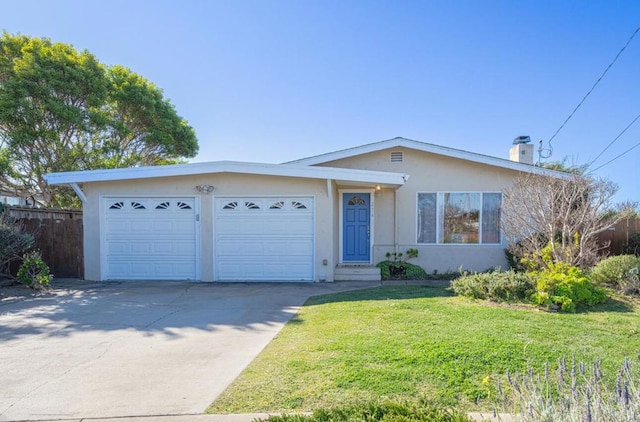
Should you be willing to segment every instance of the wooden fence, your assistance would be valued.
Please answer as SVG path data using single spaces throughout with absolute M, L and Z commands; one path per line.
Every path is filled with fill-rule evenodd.
M 27 231 L 34 234 L 36 238 L 36 248 L 40 250 L 44 261 L 48 264 L 54 277 L 83 278 L 84 274 L 83 259 L 83 241 L 82 210 L 45 209 L 16 207 L 7 207 L 8 214 L 22 223 Z
M 610 229 L 599 234 L 598 240 L 601 245 L 605 245 L 608 241 L 609 246 L 602 251 L 605 254 L 609 256 L 622 254 L 630 236 L 635 233 L 640 233 L 640 218 L 629 218 L 620 221 Z

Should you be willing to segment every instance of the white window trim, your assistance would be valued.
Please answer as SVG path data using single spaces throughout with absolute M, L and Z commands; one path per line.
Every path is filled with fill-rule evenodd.
M 339 212 L 339 225 L 338 229 L 339 233 L 339 255 L 338 260 L 339 264 L 344 264 L 343 255 L 344 236 L 343 225 L 343 193 L 369 193 L 370 197 L 370 224 L 369 243 L 370 255 L 369 262 L 347 261 L 350 264 L 366 264 L 373 265 L 373 252 L 375 233 L 374 208 L 375 188 L 369 189 L 338 189 L 339 202 L 338 206 Z
M 415 240 L 417 245 L 436 245 L 440 246 L 444 245 L 457 247 L 458 246 L 488 247 L 493 246 L 502 246 L 504 241 L 504 237 L 501 229 L 499 230 L 500 240 L 498 243 L 482 243 L 482 238 L 483 206 L 482 208 L 484 194 L 501 194 L 501 204 L 503 192 L 499 191 L 483 191 L 461 190 L 433 191 L 417 191 L 415 201 L 415 220 L 416 224 L 415 229 Z M 479 243 L 446 243 L 438 241 L 442 234 L 440 206 L 442 196 L 447 193 L 458 194 L 481 194 L 480 203 L 480 208 L 478 233 Z M 419 243 L 418 240 L 419 235 L 418 230 L 419 225 L 418 214 L 419 194 L 436 194 L 436 243 Z M 502 217 L 502 212 L 500 216 Z

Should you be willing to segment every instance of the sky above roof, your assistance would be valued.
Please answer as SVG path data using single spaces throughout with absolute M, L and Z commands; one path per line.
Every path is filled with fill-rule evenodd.
M 48 38 L 90 51 L 105 64 L 122 64 L 155 83 L 196 130 L 201 151 L 192 162 L 228 160 L 280 163 L 400 136 L 421 141 L 507 159 L 514 137 L 527 134 L 537 146 L 541 139 L 545 157 L 553 150 L 547 161 L 566 161 L 567 165 L 591 163 L 640 113 L 640 34 L 636 35 L 578 111 L 556 136 L 552 137 L 640 25 L 640 1 L 420 1 L 330 0 L 128 1 L 24 0 L 3 3 L 0 15 L 0 27 L 8 32 Z M 590 166 L 596 175 L 619 184 L 618 200 L 640 200 L 640 146 L 596 170 L 600 166 L 640 143 L 640 124 L 638 120 Z

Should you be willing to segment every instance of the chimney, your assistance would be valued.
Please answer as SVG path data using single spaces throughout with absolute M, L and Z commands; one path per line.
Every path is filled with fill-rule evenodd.
M 519 136 L 514 139 L 513 144 L 509 152 L 509 160 L 525 164 L 533 165 L 534 149 L 529 136 Z

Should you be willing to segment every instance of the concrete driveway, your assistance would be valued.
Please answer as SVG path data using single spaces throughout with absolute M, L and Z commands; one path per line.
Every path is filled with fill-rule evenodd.
M 310 296 L 373 286 L 367 282 L 307 284 L 292 283 L 216 284 L 176 282 L 142 282 L 90 283 L 79 281 L 58 281 L 51 292 L 35 296 L 28 293 L 20 297 L 0 297 L 0 420 L 36 420 L 200 414 L 258 354 Z

